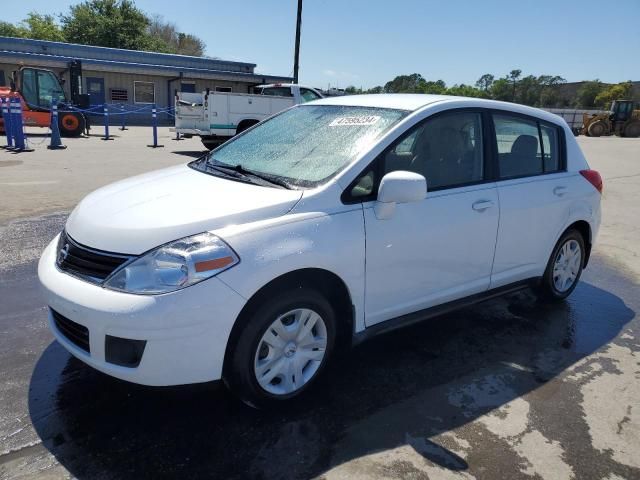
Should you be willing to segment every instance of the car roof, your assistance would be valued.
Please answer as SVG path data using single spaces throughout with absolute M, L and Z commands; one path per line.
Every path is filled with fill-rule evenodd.
M 363 95 L 348 95 L 336 97 L 328 97 L 307 103 L 314 105 L 359 106 L 366 107 L 400 109 L 413 112 L 424 108 L 436 103 L 441 104 L 451 104 L 451 108 L 462 107 L 488 108 L 509 111 L 537 117 L 563 126 L 567 123 L 558 115 L 536 108 L 508 102 L 476 98 L 444 95 L 420 94 L 365 94 Z
M 429 104 L 442 101 L 456 97 L 442 95 L 420 94 L 366 94 L 362 95 L 351 95 L 328 97 L 312 102 L 317 105 L 333 105 L 356 106 L 386 108 L 399 109 L 412 111 L 417 110 Z

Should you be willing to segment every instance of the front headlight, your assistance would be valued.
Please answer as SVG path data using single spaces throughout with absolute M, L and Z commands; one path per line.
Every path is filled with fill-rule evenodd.
M 189 286 L 216 275 L 240 262 L 239 258 L 231 248 L 220 238 L 210 233 L 206 232 L 178 240 L 157 248 L 121 268 L 105 281 L 104 286 L 110 289 L 139 294 L 158 294 L 170 292 Z

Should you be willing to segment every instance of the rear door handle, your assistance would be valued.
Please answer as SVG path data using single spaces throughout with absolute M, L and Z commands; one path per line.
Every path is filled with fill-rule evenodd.
M 566 194 L 567 192 L 567 187 L 565 186 L 556 186 L 553 190 L 553 194 L 560 197 Z
M 492 207 L 493 207 L 494 203 L 493 201 L 487 200 L 478 200 L 472 204 L 472 208 L 476 211 L 482 212 Z

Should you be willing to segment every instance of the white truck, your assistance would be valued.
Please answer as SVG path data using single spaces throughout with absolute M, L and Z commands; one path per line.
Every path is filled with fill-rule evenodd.
M 253 94 L 212 92 L 208 89 L 201 93 L 177 92 L 175 103 L 175 131 L 187 137 L 200 136 L 204 146 L 211 150 L 235 135 L 249 128 L 264 119 L 294 105 L 322 98 L 321 94 L 315 89 L 295 84 L 270 84 L 253 87 Z

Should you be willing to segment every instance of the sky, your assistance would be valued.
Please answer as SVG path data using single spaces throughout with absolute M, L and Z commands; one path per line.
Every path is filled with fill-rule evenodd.
M 300 83 L 325 88 L 329 85 L 343 88 L 349 85 L 366 88 L 381 85 L 401 74 L 419 73 L 429 80 L 443 79 L 447 84 L 472 84 L 486 72 L 501 78 L 513 69 L 521 69 L 524 75 L 560 75 L 568 81 L 595 79 L 611 83 L 640 79 L 640 0 L 618 0 L 610 5 L 600 0 L 486 0 L 478 1 L 384 0 L 304 0 L 300 60 Z M 257 63 L 256 73 L 292 76 L 297 0 L 135 0 L 136 5 L 148 13 L 160 14 L 178 26 L 179 30 L 197 35 L 207 43 L 206 54 L 224 59 Z M 3 21 L 18 23 L 31 11 L 56 14 L 68 11 L 68 6 L 79 2 L 66 0 L 24 0 L 3 11 Z

